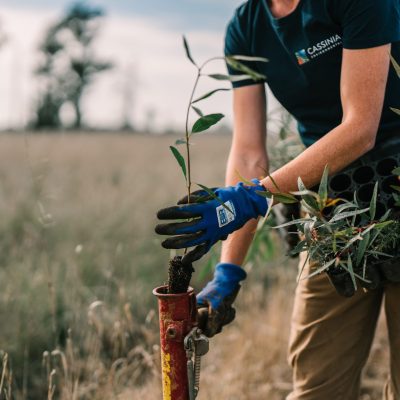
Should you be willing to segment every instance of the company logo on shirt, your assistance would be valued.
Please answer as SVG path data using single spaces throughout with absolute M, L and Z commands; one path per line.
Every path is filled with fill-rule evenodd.
M 309 56 L 308 58 L 307 53 L 305 49 L 304 49 L 295 53 L 297 60 L 299 65 L 302 65 L 310 61 Z
M 218 224 L 220 228 L 226 225 L 235 220 L 236 215 L 236 211 L 232 202 L 230 201 L 226 201 L 223 206 L 222 203 L 220 206 L 216 207 L 216 211 L 218 220 Z
M 299 65 L 302 65 L 320 56 L 325 53 L 326 53 L 339 46 L 342 45 L 342 40 L 340 36 L 336 34 L 320 42 L 305 49 L 300 50 L 294 53 L 297 59 Z

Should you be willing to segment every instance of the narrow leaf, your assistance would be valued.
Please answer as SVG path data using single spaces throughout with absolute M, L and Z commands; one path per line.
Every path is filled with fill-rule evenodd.
M 311 278 L 325 271 L 336 262 L 336 259 L 334 259 L 324 264 L 313 272 L 304 278 L 302 278 L 302 280 Z
M 192 105 L 193 106 L 191 106 L 194 111 L 195 111 L 198 116 L 203 117 L 204 115 L 202 111 L 198 108 Z
M 183 36 L 183 41 L 185 52 L 187 57 L 193 65 L 197 66 L 194 60 L 193 60 L 189 46 L 185 36 Z
M 391 172 L 395 175 L 400 175 L 400 167 L 398 167 L 396 168 Z
M 278 192 L 282 192 L 281 191 L 273 177 L 269 174 L 268 173 L 268 177 L 271 181 Z
M 328 182 L 329 170 L 328 165 L 326 165 L 321 179 L 321 183 L 320 183 L 318 192 L 320 203 L 320 209 L 322 210 L 326 205 L 328 197 Z
M 255 81 L 263 80 L 266 78 L 265 75 L 261 74 L 253 69 L 238 61 L 228 56 L 229 57 L 225 57 L 227 64 L 237 71 L 242 72 L 248 75 Z
M 197 183 L 198 186 L 208 193 L 211 197 L 219 202 L 226 210 L 232 214 L 234 214 L 232 210 L 215 194 L 213 190 L 201 184 Z
M 391 61 L 394 68 L 396 72 L 398 77 L 400 78 L 400 66 L 394 58 L 393 56 L 389 56 L 391 57 Z
M 376 212 L 376 208 L 378 192 L 378 182 L 376 182 L 371 200 L 370 205 L 370 216 L 371 220 L 374 220 L 375 218 Z
M 364 213 L 368 211 L 369 209 L 370 208 L 365 208 L 365 209 L 347 212 L 344 212 L 336 215 L 329 220 L 330 223 L 339 221 L 343 219 L 356 216 Z
M 314 210 L 314 212 L 319 211 L 319 206 L 315 198 L 311 195 L 303 195 L 302 197 L 304 201 L 310 208 Z M 306 191 L 308 190 L 304 184 L 301 178 L 299 176 L 298 181 L 298 187 L 300 192 L 302 191 Z
M 223 117 L 224 119 L 224 115 L 219 113 L 217 114 L 210 114 L 202 117 L 198 119 L 195 123 L 192 128 L 192 134 L 202 132 L 208 129 L 212 126 L 219 122 Z
M 350 255 L 349 253 L 347 263 L 348 271 L 351 277 L 355 291 L 357 291 L 357 285 L 355 277 L 355 274 L 353 268 L 352 260 Z
M 278 202 L 285 204 L 293 204 L 298 203 L 298 200 L 293 196 L 289 194 L 286 194 L 277 192 L 273 193 L 267 190 L 265 191 L 256 191 L 256 193 L 263 197 L 270 198 L 274 197 L 274 199 Z
M 367 248 L 369 243 L 370 237 L 370 233 L 368 232 L 367 234 L 363 235 L 363 240 L 359 243 L 357 251 L 356 264 L 357 266 L 361 265 L 361 263 L 365 254 Z
M 215 93 L 223 91 L 230 91 L 230 89 L 226 88 L 220 88 L 211 91 L 201 96 L 193 101 L 192 100 L 192 104 L 194 104 L 200 101 L 208 98 L 215 94 Z
M 395 108 L 391 107 L 390 106 L 390 110 L 395 113 L 399 115 L 400 115 L 400 109 Z
M 187 179 L 187 175 L 186 164 L 184 159 L 177 148 L 173 146 L 170 146 L 171 151 L 181 168 L 182 171 L 185 178 L 186 179 Z
M 207 76 L 213 79 L 223 81 L 227 81 L 236 82 L 246 80 L 250 80 L 252 79 L 251 76 L 247 75 L 235 75 L 217 74 L 208 74 Z
M 303 219 L 298 219 L 287 222 L 278 226 L 273 227 L 274 229 L 278 229 L 291 226 L 293 225 L 297 225 L 304 224 L 304 223 L 314 221 L 311 219 L 301 218 Z
M 253 187 L 257 185 L 253 182 L 249 180 L 242 176 L 238 170 L 236 169 L 235 168 L 235 173 L 241 182 L 242 182 L 249 186 L 253 186 Z
M 241 61 L 260 62 L 266 62 L 270 61 L 266 58 L 262 57 L 258 57 L 239 55 L 231 55 L 233 56 L 228 56 L 232 59 Z
M 175 145 L 179 145 L 186 144 L 186 139 L 182 138 L 181 139 L 177 139 L 175 142 Z

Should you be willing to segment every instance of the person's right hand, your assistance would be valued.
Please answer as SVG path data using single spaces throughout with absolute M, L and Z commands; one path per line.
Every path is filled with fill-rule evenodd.
M 223 327 L 233 321 L 235 317 L 235 310 L 232 305 L 241 287 L 239 282 L 245 279 L 247 275 L 245 271 L 240 267 L 234 264 L 226 263 L 218 263 L 215 269 L 214 279 L 208 283 L 202 291 L 196 296 L 198 308 L 198 326 L 203 331 L 206 336 L 211 337 L 218 333 L 220 333 Z

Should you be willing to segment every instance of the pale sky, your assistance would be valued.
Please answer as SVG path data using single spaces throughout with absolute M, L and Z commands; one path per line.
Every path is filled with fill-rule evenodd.
M 185 33 L 191 45 L 194 58 L 201 60 L 222 54 L 224 29 L 240 0 L 149 0 L 145 1 L 99 0 L 89 4 L 104 6 L 108 14 L 104 22 L 104 26 L 97 44 L 98 56 L 114 61 L 115 69 L 102 75 L 88 92 L 83 101 L 85 121 L 88 125 L 114 128 L 120 126 L 122 119 L 123 88 L 131 84 L 136 96 L 131 112 L 132 122 L 141 128 L 146 125 L 150 113 L 155 113 L 156 127 L 161 130 L 170 127 L 178 128 L 183 126 L 184 113 L 195 72 L 185 58 L 181 43 L 181 34 Z M 58 19 L 69 2 L 62 0 L 2 0 L 0 7 L 0 20 L 9 40 L 0 52 L 0 129 L 24 126 L 32 117 L 32 103 L 37 95 L 37 87 L 32 73 L 38 62 L 37 48 L 48 26 Z M 205 111 L 226 113 L 228 123 L 230 119 L 231 98 L 229 94 L 222 93 L 205 105 Z M 206 78 L 199 90 L 199 94 L 219 84 Z M 222 63 L 214 67 L 213 71 L 223 72 L 225 68 Z

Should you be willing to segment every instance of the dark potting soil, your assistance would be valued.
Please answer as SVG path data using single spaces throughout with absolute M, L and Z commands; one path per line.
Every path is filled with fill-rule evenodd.
M 168 286 L 168 293 L 173 294 L 186 293 L 189 287 L 191 279 L 192 273 L 195 271 L 191 263 L 182 263 L 182 256 L 176 256 L 169 261 Z

